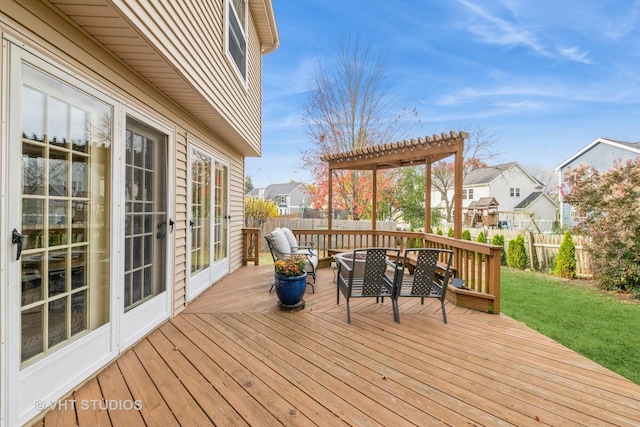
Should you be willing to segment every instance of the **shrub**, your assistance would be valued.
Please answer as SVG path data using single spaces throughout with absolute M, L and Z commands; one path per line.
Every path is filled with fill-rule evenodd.
M 443 233 L 442 229 L 438 227 L 436 231 L 436 234 L 442 236 L 443 234 Z
M 501 265 L 507 265 L 507 256 L 504 245 L 504 235 L 495 235 L 492 240 L 492 244 L 494 245 L 501 246 L 501 256 L 500 254 Z
M 508 266 L 519 269 L 525 269 L 527 265 L 528 261 L 524 238 L 522 235 L 518 235 L 515 239 L 509 241 L 508 247 L 508 251 L 507 260 Z
M 561 243 L 556 261 L 555 272 L 556 275 L 564 278 L 575 278 L 576 274 L 576 265 L 575 246 L 570 232 L 566 231 L 563 239 Z
M 487 243 L 487 239 L 484 233 L 484 232 L 481 231 L 478 235 L 476 241 L 480 243 Z
M 448 237 L 454 237 L 454 231 L 452 227 L 449 227 L 447 234 Z
M 471 241 L 471 235 L 469 230 L 463 230 L 462 235 L 462 239 L 465 240 Z
M 599 281 L 600 286 L 606 289 L 632 292 L 640 290 L 640 225 L 640 210 L 637 205 L 640 198 L 640 158 L 619 163 L 602 173 L 587 166 L 581 166 L 567 172 L 561 191 L 566 202 L 573 205 L 578 212 L 583 213 L 581 220 L 576 228 L 589 234 L 591 238 L 588 247 L 591 260 L 591 268 L 595 279 Z

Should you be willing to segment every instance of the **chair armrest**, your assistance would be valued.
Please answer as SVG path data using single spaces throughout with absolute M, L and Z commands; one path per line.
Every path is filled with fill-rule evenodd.
M 299 248 L 309 248 L 314 249 L 315 247 L 315 243 L 312 241 L 300 241 L 298 247 Z
M 353 269 L 348 265 L 341 259 L 337 258 L 336 260 L 339 268 L 338 267 L 339 272 L 341 268 L 344 268 L 349 272 Z

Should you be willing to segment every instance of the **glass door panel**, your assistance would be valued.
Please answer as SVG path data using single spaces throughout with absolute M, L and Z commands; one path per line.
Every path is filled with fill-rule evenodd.
M 191 274 L 193 275 L 202 271 L 210 267 L 211 263 L 211 176 L 211 158 L 197 150 L 192 150 L 191 159 L 191 218 L 190 223 L 192 240 L 191 249 Z
M 71 342 L 76 337 L 105 324 L 109 319 L 109 301 L 94 295 L 94 289 L 109 287 L 108 263 L 99 264 L 109 256 L 108 218 L 101 214 L 109 206 L 109 195 L 105 188 L 110 159 L 111 111 L 110 107 L 24 63 L 21 68 L 23 81 L 22 89 L 21 174 L 21 233 L 24 237 L 20 265 L 21 288 L 20 303 L 21 344 L 20 363 L 25 367 Z
M 167 136 L 131 117 L 127 117 L 126 144 L 125 197 L 125 237 L 124 308 L 125 312 L 141 304 L 166 290 L 167 237 L 169 229 L 166 200 L 167 189 L 166 152 Z
M 214 159 L 213 156 L 197 148 L 191 148 L 190 174 L 191 178 L 190 209 L 191 214 L 190 223 L 190 276 L 188 286 L 188 300 L 193 299 L 217 280 L 228 273 L 228 166 Z

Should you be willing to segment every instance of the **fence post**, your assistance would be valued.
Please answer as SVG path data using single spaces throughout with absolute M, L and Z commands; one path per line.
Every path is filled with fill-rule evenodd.
M 532 271 L 536 271 L 537 269 L 538 262 L 537 261 L 537 255 L 535 247 L 534 236 L 534 235 L 531 231 L 527 231 L 529 244 L 530 263 L 530 267 Z

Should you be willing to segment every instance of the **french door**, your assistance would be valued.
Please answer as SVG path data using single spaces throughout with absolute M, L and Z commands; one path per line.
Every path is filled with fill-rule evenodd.
M 173 222 L 168 215 L 167 192 L 167 146 L 168 136 L 159 125 L 152 126 L 143 120 L 127 114 L 125 120 L 126 125 L 124 149 L 124 252 L 124 272 L 119 305 L 122 315 L 119 342 L 124 349 L 132 344 L 169 316 L 170 304 L 167 289 L 168 266 L 167 243 L 173 228 Z
M 4 354 L 6 358 L 6 382 L 9 392 L 3 392 L 3 418 L 8 425 L 22 424 L 71 387 L 98 369 L 114 356 L 111 302 L 111 206 L 110 171 L 113 136 L 113 108 L 108 101 L 89 94 L 90 88 L 69 85 L 63 80 L 68 77 L 17 47 L 10 45 L 9 66 L 9 94 L 8 147 L 3 165 L 6 196 L 5 205 L 7 231 L 13 243 L 3 258 L 7 273 L 7 284 L 3 308 Z
M 9 239 L 1 252 L 3 277 L 1 318 L 3 359 L 1 416 L 3 425 L 22 425 L 102 367 L 170 315 L 170 238 L 173 226 L 168 212 L 172 204 L 169 175 L 169 129 L 126 108 L 122 104 L 13 44 L 8 43 L 6 83 L 8 100 L 4 118 L 7 141 L 2 150 L 2 223 Z
M 191 217 L 189 222 L 190 236 L 190 278 L 188 284 L 188 300 L 193 299 L 214 282 L 228 273 L 229 268 L 228 253 L 228 222 L 229 218 L 228 207 L 228 166 L 201 149 L 192 146 L 190 153 L 190 207 Z

